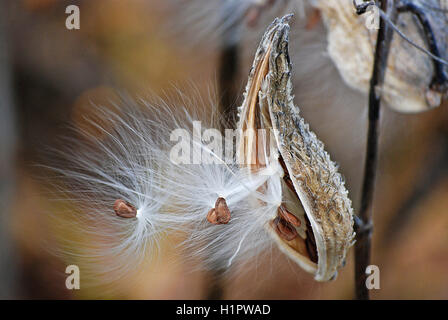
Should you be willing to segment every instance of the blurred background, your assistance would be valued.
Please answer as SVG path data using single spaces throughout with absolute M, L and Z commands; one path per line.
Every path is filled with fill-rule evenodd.
M 0 298 L 47 299 L 123 298 L 128 299 L 203 299 L 209 297 L 213 279 L 205 272 L 195 271 L 181 260 L 168 239 L 157 262 L 150 263 L 131 281 L 117 281 L 112 289 L 88 285 L 88 279 L 81 278 L 81 290 L 69 291 L 65 286 L 65 269 L 71 262 L 51 254 L 54 238 L 51 223 L 46 217 L 47 212 L 57 210 L 44 191 L 49 181 L 34 178 L 40 173 L 34 164 L 44 162 L 49 155 L 41 152 L 47 146 L 57 147 L 57 138 L 66 134 L 67 126 L 82 126 L 83 116 L 91 111 L 92 104 L 110 106 L 119 90 L 135 95 L 169 95 L 173 87 L 180 88 L 185 95 L 208 97 L 211 91 L 218 91 L 218 100 L 237 105 L 241 98 L 258 37 L 276 12 L 270 12 L 251 27 L 242 26 L 241 36 L 216 31 L 217 27 L 208 15 L 216 14 L 217 7 L 198 15 L 201 8 L 186 1 L 142 0 L 2 0 L 0 4 L 0 241 Z M 398 114 L 384 107 L 382 113 L 381 150 L 374 202 L 373 263 L 381 269 L 381 289 L 371 291 L 372 299 L 448 299 L 448 113 L 446 104 L 428 112 L 412 115 Z M 341 167 L 356 210 L 358 206 L 363 165 L 367 98 L 345 86 L 329 59 L 315 75 L 306 77 L 307 56 L 325 51 L 325 30 L 317 15 L 298 15 L 291 30 L 309 27 L 314 35 L 323 39 L 322 45 L 305 47 L 308 37 L 301 35 L 292 38 L 291 53 L 294 62 L 296 103 L 301 107 L 302 114 Z M 335 282 L 317 283 L 279 252 L 274 252 L 268 258 L 257 260 L 256 264 L 236 270 L 220 283 L 224 299 L 351 299 L 353 295 L 353 252 Z M 80 30 L 68 30 L 65 26 L 67 5 L 79 5 L 81 20 Z M 239 52 L 236 68 L 232 53 L 224 51 L 230 47 Z M 229 78 L 228 91 L 218 89 Z M 236 74 L 226 74 L 226 66 Z

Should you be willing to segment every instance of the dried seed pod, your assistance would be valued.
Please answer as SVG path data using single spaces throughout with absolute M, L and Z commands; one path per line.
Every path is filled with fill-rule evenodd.
M 392 40 L 382 95 L 389 106 L 396 111 L 411 113 L 422 112 L 440 105 L 443 96 L 447 94 L 448 87 L 446 81 L 447 66 L 440 65 L 437 72 L 434 68 L 433 58 L 418 50 L 397 34 L 395 34 Z M 321 11 L 328 33 L 328 52 L 345 82 L 351 87 L 364 93 L 368 93 L 374 57 L 374 51 L 377 34 L 377 30 L 369 27 L 369 19 L 372 19 L 372 12 L 359 16 L 355 12 L 352 0 L 331 1 L 325 0 L 318 0 L 314 3 Z M 445 32 L 448 27 L 448 0 L 409 0 L 411 4 L 420 8 L 424 14 L 441 58 L 448 60 L 448 39 Z M 427 36 L 423 30 L 421 23 L 410 14 L 400 14 L 397 23 L 401 31 L 415 43 L 421 47 L 429 49 Z M 380 19 L 378 14 L 375 19 Z
M 123 218 L 135 218 L 137 214 L 137 209 L 131 204 L 121 199 L 117 199 L 115 202 L 113 207 L 116 215 Z
M 284 187 L 291 188 L 305 211 L 305 220 L 299 223 L 307 229 L 303 236 L 299 235 L 289 219 L 282 216 L 286 211 L 279 207 L 282 217 L 275 217 L 266 223 L 267 229 L 282 250 L 307 271 L 314 274 L 317 281 L 327 281 L 333 278 L 343 263 L 348 249 L 353 243 L 354 236 L 353 225 L 353 212 L 350 200 L 341 175 L 337 170 L 337 166 L 330 158 L 323 145 L 300 116 L 298 107 L 293 104 L 291 77 L 291 67 L 288 50 L 289 15 L 275 21 L 268 27 L 257 50 L 251 70 L 243 103 L 239 110 L 239 120 L 238 127 L 243 136 L 239 139 L 238 154 L 239 162 L 255 170 L 265 166 L 266 161 L 277 161 L 284 171 Z M 273 139 L 266 139 L 265 135 L 258 134 L 260 128 L 273 132 Z M 247 130 L 256 133 L 246 135 Z
M 207 221 L 213 224 L 219 225 L 220 224 L 226 224 L 230 221 L 231 215 L 225 199 L 221 197 L 218 197 L 217 201 L 216 199 L 215 207 L 210 210 L 207 215 Z

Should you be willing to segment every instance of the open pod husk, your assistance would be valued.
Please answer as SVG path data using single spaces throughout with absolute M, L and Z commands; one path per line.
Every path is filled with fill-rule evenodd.
M 288 50 L 289 21 L 291 14 L 280 19 L 276 19 L 267 29 L 258 47 L 250 73 L 243 104 L 238 111 L 239 119 L 238 128 L 241 133 L 237 153 L 241 165 L 257 170 L 264 166 L 267 161 L 277 161 L 284 171 L 282 186 L 285 201 L 282 207 L 290 209 L 290 199 L 285 199 L 288 195 L 302 207 L 303 215 L 296 211 L 295 215 L 300 221 L 300 227 L 285 222 L 279 227 L 279 216 L 273 217 L 270 221 L 266 221 L 266 228 L 281 250 L 308 272 L 313 273 L 317 281 L 327 281 L 334 278 L 338 269 L 344 264 L 347 251 L 354 239 L 352 206 L 342 176 L 337 170 L 337 165 L 332 161 L 323 144 L 309 128 L 299 113 L 299 108 L 293 104 L 291 77 L 291 66 Z M 285 224 L 293 234 L 299 234 L 291 240 L 279 231 Z M 260 134 L 259 129 L 268 130 L 270 134 Z

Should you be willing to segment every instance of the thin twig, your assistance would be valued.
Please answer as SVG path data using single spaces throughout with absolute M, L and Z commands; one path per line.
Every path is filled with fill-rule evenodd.
M 423 10 L 419 7 L 407 1 L 400 1 L 400 6 L 392 0 L 382 0 L 379 5 L 372 1 L 356 5 L 357 13 L 362 14 L 366 12 L 368 6 L 375 5 L 380 8 L 380 28 L 378 32 L 373 71 L 370 84 L 369 101 L 369 122 L 362 194 L 360 213 L 359 217 L 355 217 L 357 236 L 357 242 L 355 246 L 355 267 L 356 295 L 357 299 L 369 299 L 369 293 L 365 282 L 367 277 L 365 271 L 370 262 L 371 235 L 373 226 L 372 219 L 372 202 L 376 172 L 378 147 L 380 109 L 381 101 L 381 90 L 383 86 L 389 51 L 394 31 L 407 41 L 433 58 L 434 64 L 434 74 L 430 88 L 443 93 L 447 86 L 447 77 L 442 66 L 448 63 L 440 57 L 440 52 L 431 26 Z M 398 15 L 403 12 L 410 12 L 416 16 L 422 26 L 425 35 L 429 50 L 420 47 L 407 38 L 395 25 Z
M 372 76 L 370 81 L 368 125 L 367 145 L 364 172 L 360 213 L 356 221 L 357 241 L 355 247 L 355 275 L 356 299 L 369 300 L 369 292 L 366 286 L 366 269 L 370 262 L 372 223 L 372 203 L 377 163 L 378 151 L 379 124 L 381 100 L 381 90 L 384 80 L 390 46 L 393 34 L 383 18 L 381 18 L 378 32 Z M 389 19 L 396 20 L 396 12 L 393 0 L 381 0 L 381 9 L 389 14 Z

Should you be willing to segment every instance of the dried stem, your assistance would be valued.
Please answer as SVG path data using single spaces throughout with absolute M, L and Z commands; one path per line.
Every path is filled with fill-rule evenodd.
M 399 13 L 409 12 L 416 16 L 422 26 L 429 49 L 429 54 L 433 57 L 434 73 L 430 89 L 443 93 L 446 89 L 448 80 L 440 56 L 440 51 L 431 25 L 423 9 L 407 0 L 396 1 L 392 0 L 380 0 L 380 10 L 387 13 L 381 15 L 380 28 L 378 32 L 373 71 L 370 84 L 369 101 L 369 122 L 367 144 L 360 214 L 356 219 L 357 242 L 355 248 L 355 267 L 356 295 L 357 299 L 369 299 L 369 294 L 365 283 L 367 275 L 365 271 L 370 262 L 371 235 L 373 226 L 372 219 L 372 202 L 377 162 L 380 111 L 381 101 L 381 89 L 384 82 L 388 56 L 393 34 L 396 30 L 395 23 Z M 372 0 L 356 6 L 357 14 L 363 14 L 369 5 L 377 5 Z
M 365 283 L 367 278 L 366 269 L 370 262 L 372 224 L 372 203 L 377 164 L 378 154 L 379 121 L 380 117 L 381 95 L 381 89 L 384 81 L 389 51 L 393 33 L 391 28 L 386 24 L 385 20 L 381 18 L 378 33 L 375 53 L 373 70 L 370 83 L 367 145 L 364 172 L 360 213 L 356 220 L 357 241 L 355 247 L 355 274 L 356 298 L 363 300 L 369 299 L 369 293 Z M 393 0 L 382 0 L 380 5 L 382 10 L 387 12 L 392 21 L 396 19 L 396 11 Z

